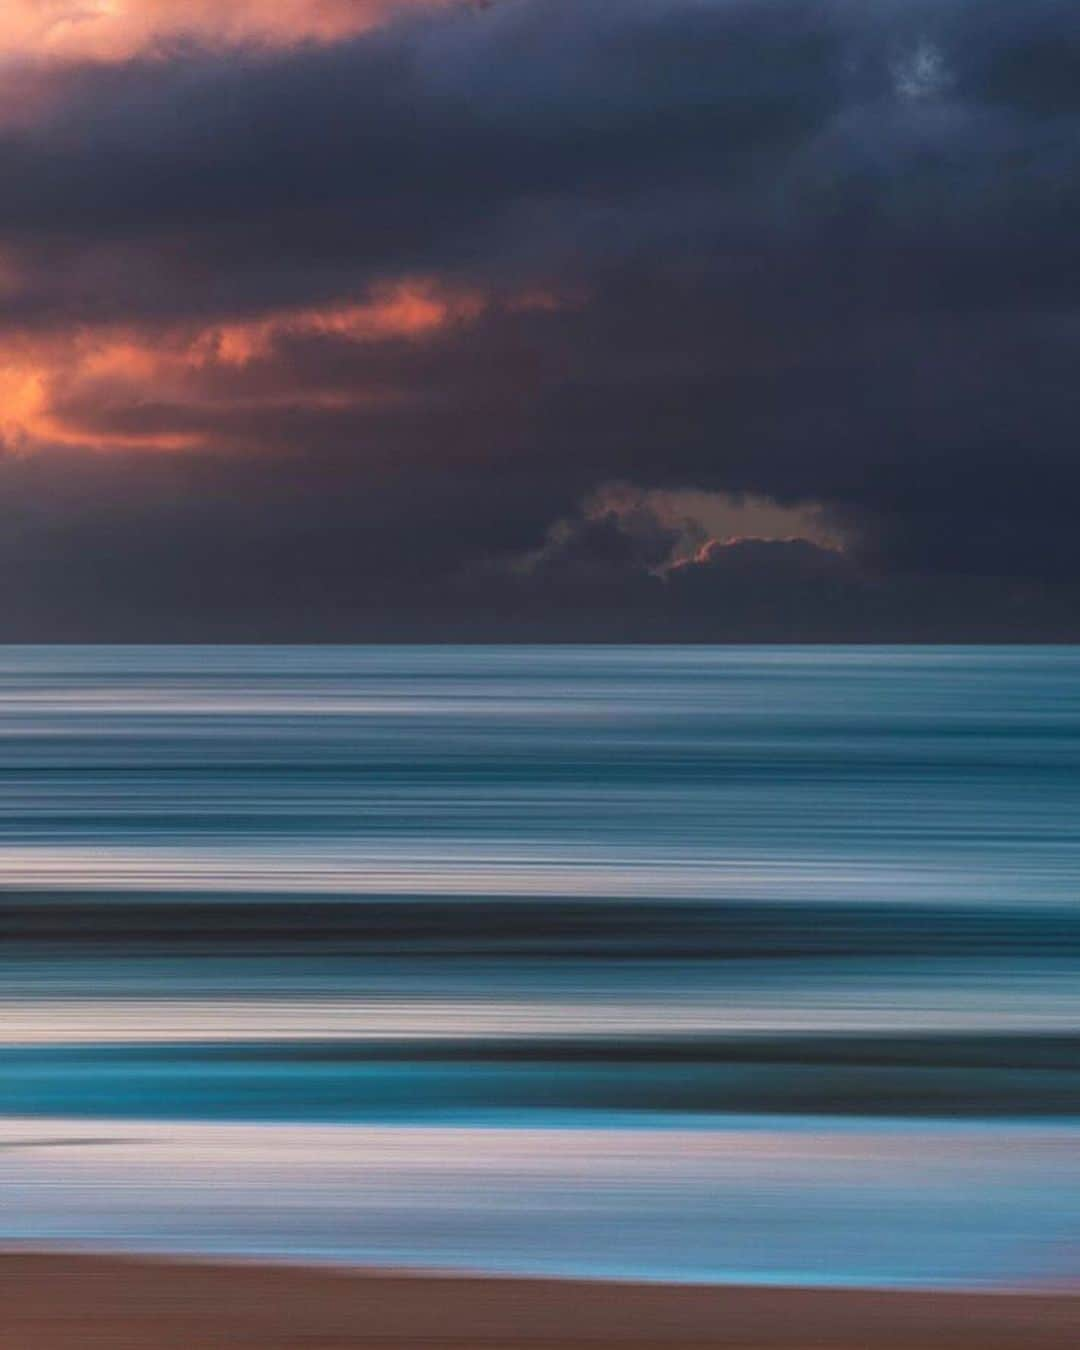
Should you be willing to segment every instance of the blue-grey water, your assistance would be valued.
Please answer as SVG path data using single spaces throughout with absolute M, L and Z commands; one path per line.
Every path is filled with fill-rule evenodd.
M 1080 650 L 1068 648 L 641 648 L 637 647 L 95 648 L 0 648 L 0 1240 L 292 1254 L 317 1258 L 679 1278 L 947 1284 L 1070 1278 L 1080 1259 Z

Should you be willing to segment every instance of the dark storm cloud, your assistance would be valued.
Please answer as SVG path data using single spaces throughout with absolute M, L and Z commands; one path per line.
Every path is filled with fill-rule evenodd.
M 632 203 L 641 212 L 643 236 L 669 228 L 669 220 L 648 221 L 655 195 L 720 190 L 755 172 L 754 156 L 811 137 L 841 102 L 843 35 L 827 6 L 817 13 L 791 0 L 714 4 L 630 0 L 613 6 L 511 2 L 402 24 L 337 45 L 273 55 L 193 52 L 169 61 L 153 55 L 122 65 L 42 72 L 47 115 L 0 138 L 0 168 L 5 184 L 0 236 L 39 261 L 99 260 L 118 247 L 136 262 L 137 295 L 126 295 L 123 277 L 99 300 L 104 307 L 252 304 L 333 296 L 399 269 L 468 268 L 483 274 L 564 264 L 590 233 L 593 256 L 610 248 L 611 211 Z M 638 232 L 627 218 L 629 246 Z
M 505 0 L 501 5 L 406 19 L 337 43 L 279 49 L 161 50 L 119 62 L 23 69 L 26 110 L 0 129 L 1 331 L 12 348 L 38 343 L 47 408 L 35 411 L 38 448 L 0 466 L 0 511 L 7 520 L 8 626 L 13 633 L 196 636 L 532 635 L 685 636 L 1071 636 L 1080 576 L 1077 370 L 1080 342 L 1080 20 L 1060 2 L 810 3 L 805 0 Z M 480 298 L 419 333 L 284 322 L 242 361 L 181 357 L 150 369 L 53 354 L 71 335 L 125 329 L 125 340 L 154 353 L 230 324 L 356 302 L 417 276 Z M 596 513 L 580 504 L 613 481 L 818 503 L 848 544 L 843 554 L 797 539 L 717 544 L 683 560 L 670 521 Z
M 138 274 L 140 290 L 174 284 L 173 304 L 248 295 L 251 302 L 364 282 L 398 268 L 542 269 L 545 259 L 565 268 L 584 243 L 587 262 L 652 247 L 669 261 L 674 244 L 726 248 L 728 268 L 767 260 L 797 270 L 823 256 L 855 267 L 872 300 L 895 298 L 894 268 L 922 294 L 950 279 L 954 300 L 989 281 L 983 270 L 1025 230 L 1065 247 L 1070 233 L 1052 210 L 1077 202 L 1067 119 L 1075 112 L 1063 73 L 1075 64 L 1074 22 L 1056 5 L 976 4 L 808 4 L 803 0 L 624 0 L 600 7 L 559 0 L 507 0 L 489 9 L 403 23 L 334 46 L 269 54 L 191 52 L 39 74 L 44 110 L 0 138 L 5 193 L 0 227 L 9 244 L 70 260 L 112 247 L 154 249 L 152 275 Z M 1022 274 L 1032 281 L 1051 262 L 1029 248 Z M 905 245 L 884 275 L 882 246 Z

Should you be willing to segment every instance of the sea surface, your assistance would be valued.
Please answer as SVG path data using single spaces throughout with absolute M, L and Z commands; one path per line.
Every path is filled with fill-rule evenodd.
M 0 1243 L 228 1253 L 378 1264 L 712 1281 L 951 1286 L 1057 1283 L 1080 1275 L 1080 648 L 873 647 L 3 647 L 0 663 Z

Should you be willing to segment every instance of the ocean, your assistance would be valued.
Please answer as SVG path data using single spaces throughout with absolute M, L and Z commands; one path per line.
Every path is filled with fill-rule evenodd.
M 857 1285 L 1000 1286 L 1076 1279 L 1080 1251 L 1080 649 L 1031 647 L 9 647 L 0 649 L 0 1242 L 655 1279 Z

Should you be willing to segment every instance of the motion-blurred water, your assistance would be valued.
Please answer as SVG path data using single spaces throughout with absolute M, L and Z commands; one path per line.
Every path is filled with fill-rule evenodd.
M 1080 836 L 1080 650 L 1041 648 L 55 648 L 0 649 L 0 1041 L 2 1238 L 663 1277 L 943 1283 L 1071 1277 L 1080 1265 Z

